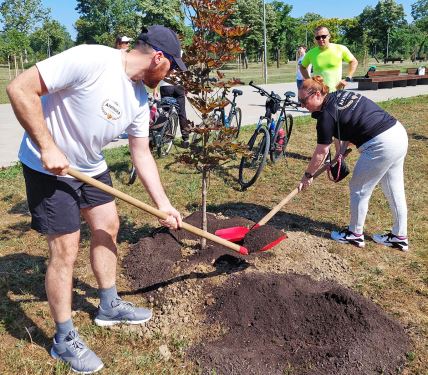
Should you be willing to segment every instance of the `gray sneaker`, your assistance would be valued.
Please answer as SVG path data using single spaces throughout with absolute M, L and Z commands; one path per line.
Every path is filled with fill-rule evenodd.
M 64 342 L 57 343 L 54 336 L 53 345 L 50 353 L 53 358 L 58 359 L 67 363 L 71 366 L 72 371 L 81 374 L 92 374 L 102 369 L 104 365 L 98 356 L 91 350 L 87 346 L 75 330 L 69 331 L 69 333 Z
M 98 313 L 95 319 L 96 325 L 101 326 L 110 326 L 121 323 L 132 324 L 141 324 L 146 322 L 151 319 L 152 315 L 152 311 L 148 309 L 144 308 L 138 308 L 133 304 L 129 302 L 124 301 L 117 297 L 111 304 L 111 309 L 103 309 L 100 305 L 98 309 Z

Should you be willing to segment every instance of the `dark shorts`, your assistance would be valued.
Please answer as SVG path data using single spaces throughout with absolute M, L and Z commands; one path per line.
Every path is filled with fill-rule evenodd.
M 80 209 L 98 206 L 115 200 L 112 196 L 94 187 L 74 179 L 60 176 L 55 176 L 42 173 L 34 170 L 23 164 L 23 172 L 25 180 L 28 203 L 32 218 L 31 224 L 31 228 L 43 234 L 60 234 L 73 233 L 80 229 Z M 93 178 L 108 185 L 112 186 L 111 178 L 108 170 Z

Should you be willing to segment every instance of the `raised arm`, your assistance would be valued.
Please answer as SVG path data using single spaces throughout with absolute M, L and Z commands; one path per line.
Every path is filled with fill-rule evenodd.
M 301 66 L 300 64 L 299 69 L 301 73 L 304 78 L 305 79 L 311 78 L 310 77 L 310 75 L 308 69 L 306 68 L 302 65 Z
M 41 159 L 43 167 L 51 173 L 59 175 L 65 175 L 69 164 L 66 157 L 56 145 L 48 129 L 44 119 L 41 101 L 41 96 L 47 94 L 48 90 L 36 66 L 34 66 L 21 74 L 8 85 L 6 90 L 15 114 L 19 122 L 39 149 L 41 154 Z

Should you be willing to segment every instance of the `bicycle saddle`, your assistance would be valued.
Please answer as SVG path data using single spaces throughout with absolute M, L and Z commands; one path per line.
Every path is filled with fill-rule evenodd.
M 243 94 L 243 93 L 242 91 L 237 89 L 233 89 L 232 92 L 232 93 L 237 95 L 239 96 Z
M 294 97 L 296 96 L 294 92 L 288 91 L 284 94 L 286 97 Z

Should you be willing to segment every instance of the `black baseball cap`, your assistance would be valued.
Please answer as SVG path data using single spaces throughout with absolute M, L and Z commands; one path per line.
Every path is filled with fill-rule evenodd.
M 138 38 L 138 39 L 151 46 L 155 49 L 163 52 L 169 55 L 173 59 L 175 63 L 181 71 L 186 71 L 187 67 L 182 60 L 181 55 L 181 47 L 180 42 L 175 32 L 168 28 L 164 26 L 160 25 L 153 25 L 146 28 L 144 28 Z

